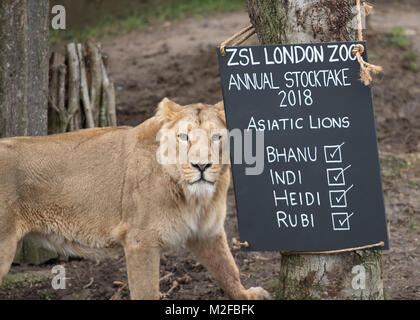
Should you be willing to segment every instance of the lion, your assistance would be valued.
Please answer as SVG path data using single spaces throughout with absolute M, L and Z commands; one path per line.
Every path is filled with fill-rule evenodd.
M 245 289 L 240 280 L 240 275 L 229 248 L 224 228 L 227 194 L 230 183 L 230 164 L 219 161 L 209 162 L 210 150 L 222 149 L 220 141 L 227 139 L 223 101 L 214 105 L 196 104 L 182 106 L 166 98 L 159 103 L 155 115 L 136 127 L 117 127 L 86 129 L 73 132 L 42 137 L 20 137 L 0 139 L 0 281 L 7 274 L 20 241 L 25 236 L 32 237 L 46 247 L 66 255 L 86 257 L 100 257 L 100 252 L 122 247 L 126 259 L 129 288 L 131 299 L 159 299 L 159 267 L 161 251 L 166 248 L 185 246 L 193 253 L 199 262 L 211 272 L 224 292 L 232 299 L 269 299 L 269 293 L 260 287 Z M 160 152 L 163 143 L 167 143 L 169 138 L 156 139 L 163 130 L 174 133 L 176 150 L 186 149 L 186 161 L 157 161 L 169 155 L 168 150 Z M 210 135 L 205 139 L 193 139 L 190 135 L 196 128 Z M 207 147 L 208 153 L 199 151 Z

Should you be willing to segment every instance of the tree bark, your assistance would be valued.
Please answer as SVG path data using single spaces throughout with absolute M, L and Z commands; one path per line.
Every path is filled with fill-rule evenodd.
M 297 1 L 281 0 L 247 0 L 248 10 L 251 21 L 256 31 L 259 41 L 263 44 L 286 43 L 302 43 L 336 41 L 347 41 L 356 40 L 356 31 L 352 28 L 355 0 L 301 0 Z
M 0 104 L 0 137 L 28 135 L 29 131 L 29 121 L 27 97 L 28 97 L 28 54 L 29 46 L 27 26 L 28 19 L 27 14 L 26 1 L 17 1 L 8 0 L 0 2 Z
M 40 135 L 47 135 L 47 116 L 48 90 L 48 67 L 49 63 L 48 56 L 48 18 L 49 6 L 47 0 L 38 1 L 28 0 L 1 0 L 0 5 L 0 128 L 0 135 L 4 137 L 9 136 Z
M 48 57 L 49 47 L 48 43 L 49 21 L 49 0 L 0 0 L 0 137 L 23 136 L 29 135 L 34 136 L 47 134 L 48 83 L 48 73 L 49 61 Z M 46 258 L 45 254 L 39 254 L 34 251 L 39 249 L 30 249 L 30 255 Z M 23 253 L 23 261 L 37 263 L 43 261 L 27 261 Z M 23 246 L 29 248 L 29 244 Z
M 278 289 L 276 293 L 277 298 L 284 299 L 384 299 L 381 252 L 373 250 L 360 250 L 354 252 L 324 255 L 298 255 L 292 254 L 282 255 Z M 357 41 L 357 31 L 353 26 L 355 0 L 301 0 L 297 1 L 281 0 L 247 0 L 249 16 L 261 44 L 292 43 L 305 43 L 335 41 Z M 364 282 L 361 286 L 356 283 L 358 272 L 365 272 Z

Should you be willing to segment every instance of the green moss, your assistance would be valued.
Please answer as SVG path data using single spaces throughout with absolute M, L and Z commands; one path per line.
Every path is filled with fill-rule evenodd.
M 286 36 L 287 30 L 284 28 L 287 24 L 287 14 L 285 8 L 280 3 L 274 3 L 270 0 L 262 0 L 258 2 L 258 11 L 261 16 L 260 17 L 264 22 L 260 24 L 264 29 L 261 34 L 263 35 L 263 44 L 285 43 L 289 43 Z M 277 17 L 274 20 L 273 17 Z
M 40 282 L 51 279 L 52 275 L 47 272 L 43 271 L 34 271 L 30 272 L 12 274 L 9 274 L 5 276 L 0 287 L 0 289 L 11 289 L 28 287 Z

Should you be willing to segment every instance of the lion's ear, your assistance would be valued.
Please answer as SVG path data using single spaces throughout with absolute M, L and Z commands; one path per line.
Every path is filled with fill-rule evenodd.
M 165 97 L 159 104 L 157 108 L 156 116 L 160 121 L 164 122 L 174 120 L 177 116 L 177 112 L 181 111 L 182 107 L 173 101 Z
M 219 102 L 214 105 L 215 109 L 216 108 L 220 118 L 221 118 L 224 123 L 226 123 L 225 116 L 224 104 L 223 100 Z

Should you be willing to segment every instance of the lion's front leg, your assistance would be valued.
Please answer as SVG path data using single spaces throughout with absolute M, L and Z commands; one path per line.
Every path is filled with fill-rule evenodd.
M 239 271 L 228 246 L 225 233 L 223 230 L 219 235 L 203 240 L 190 240 L 187 245 L 201 263 L 214 275 L 220 286 L 229 297 L 233 299 L 269 299 L 270 296 L 268 292 L 259 287 L 246 290 L 241 283 Z
M 159 285 L 159 275 L 160 253 L 160 249 L 154 246 L 142 245 L 142 242 L 136 243 L 124 246 L 127 268 L 128 279 L 131 299 L 136 300 L 149 300 L 153 299 L 156 300 L 160 298 Z

